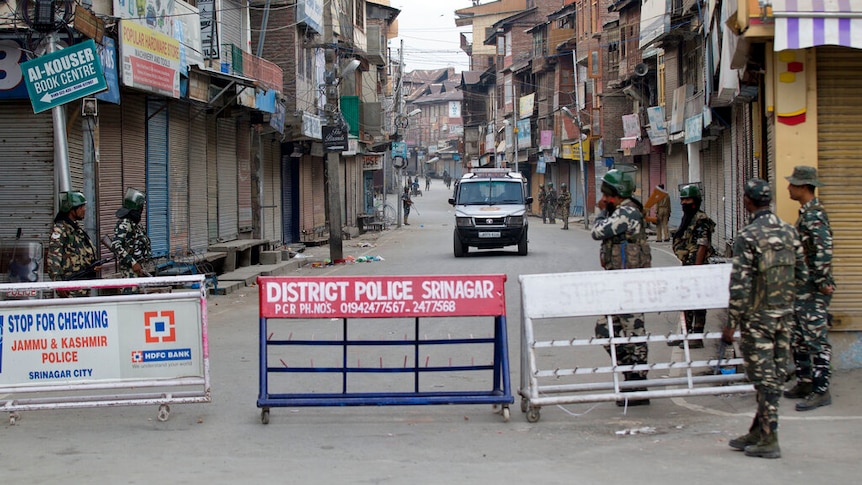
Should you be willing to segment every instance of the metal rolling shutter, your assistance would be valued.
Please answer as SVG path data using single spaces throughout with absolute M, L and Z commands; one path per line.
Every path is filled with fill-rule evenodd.
M 282 189 L 281 194 L 282 198 L 281 202 L 282 228 L 282 238 L 285 243 L 295 243 L 300 241 L 299 232 L 299 189 L 298 189 L 300 177 L 299 172 L 299 158 L 290 157 L 285 144 L 284 143 L 278 151 L 281 158 L 281 173 Z
M 134 93 L 123 93 L 122 116 L 123 137 L 122 150 L 122 184 L 121 189 L 124 195 L 126 187 L 133 187 L 142 191 L 146 191 L 146 96 Z M 142 215 L 142 222 L 147 216 L 146 209 Z
M 862 213 L 862 200 L 857 196 L 862 183 L 862 139 L 858 130 L 862 123 L 862 97 L 858 96 L 862 88 L 862 51 L 844 48 L 818 47 L 817 51 L 818 139 L 819 178 L 826 185 L 818 190 L 818 195 L 829 216 L 834 238 L 833 271 L 837 288 L 831 303 L 830 310 L 834 317 L 834 330 L 862 330 L 862 226 L 859 221 Z
M 246 120 L 239 121 L 236 133 L 237 155 L 237 174 L 238 184 L 237 188 L 238 218 L 238 228 L 239 232 L 251 232 L 253 223 L 252 208 L 252 188 L 253 180 L 251 172 L 251 146 L 251 128 Z
M 146 209 L 148 222 L 147 231 L 151 241 L 151 248 L 153 256 L 163 256 L 170 252 L 169 232 L 168 149 L 168 117 L 167 100 L 154 98 L 147 101 L 147 161 L 146 165 L 147 199 Z
M 197 110 L 193 110 L 189 134 L 190 142 L 188 163 L 190 174 L 188 181 L 188 187 L 189 239 L 189 244 L 192 251 L 200 253 L 205 252 L 208 246 L 208 223 L 207 212 L 208 196 L 207 187 L 209 175 L 207 164 L 207 120 L 205 115 L 197 113 Z
M 237 190 L 238 176 L 236 136 L 237 134 L 236 123 L 233 118 L 217 120 L 218 146 L 217 154 L 218 178 L 218 237 L 220 241 L 230 241 L 238 238 L 238 195 Z
M 80 116 L 80 104 L 75 102 L 67 104 L 67 142 L 71 183 L 71 190 L 85 192 L 84 179 L 83 160 L 84 156 L 83 141 L 83 134 L 82 123 L 87 121 Z
M 170 183 L 168 187 L 170 216 L 169 222 L 170 236 L 170 246 L 173 252 L 187 253 L 190 249 L 189 234 L 189 170 L 190 146 L 189 105 L 171 101 L 169 107 L 170 134 L 169 179 Z
M 0 102 L 0 108 L 3 114 L 0 118 L 0 222 L 0 239 L 15 239 L 18 227 L 22 229 L 22 239 L 40 239 L 45 245 L 52 227 L 55 208 L 54 181 L 53 126 L 51 113 L 34 114 L 29 100 Z
M 359 177 L 361 177 L 361 168 L 356 161 L 358 157 L 355 156 L 351 157 L 342 157 L 342 167 L 344 176 L 342 178 L 342 192 L 344 196 L 342 199 L 343 205 L 342 212 L 342 226 L 356 226 L 357 222 L 357 202 L 359 198 L 357 195 L 357 187 L 361 187 L 357 173 L 357 168 L 359 168 Z
M 723 254 L 725 248 L 723 223 L 724 215 L 724 171 L 722 153 L 724 136 L 720 135 L 718 139 L 709 141 L 709 148 L 702 153 L 702 163 L 704 190 L 704 199 L 702 208 L 716 223 L 715 233 L 711 242 L 718 252 Z
M 280 160 L 280 145 L 274 137 L 269 136 L 262 139 L 263 153 L 262 165 L 263 177 L 262 183 L 263 187 L 262 228 L 262 238 L 280 244 L 282 240 L 281 227 L 281 201 L 279 195 L 281 191 Z
M 121 106 L 109 103 L 102 103 L 99 107 L 98 123 L 99 127 L 99 158 L 97 170 L 98 176 L 98 183 L 99 235 L 112 237 L 117 220 L 116 212 L 122 205 L 124 192 L 122 151 L 123 142 L 122 115 Z M 100 247 L 101 254 L 105 254 L 106 248 Z
M 218 161 L 218 136 L 217 124 L 215 118 L 208 117 L 206 129 L 207 137 L 207 161 L 207 188 L 206 192 L 207 206 L 207 234 L 208 244 L 213 244 L 219 241 L 219 205 L 218 188 L 219 184 Z

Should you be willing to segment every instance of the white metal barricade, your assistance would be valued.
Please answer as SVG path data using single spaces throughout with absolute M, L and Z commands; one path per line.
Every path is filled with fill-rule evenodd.
M 740 382 L 746 380 L 743 373 L 724 373 L 719 370 L 743 364 L 742 358 L 723 359 L 719 354 L 715 359 L 692 360 L 689 344 L 693 340 L 720 341 L 721 333 L 686 334 L 682 311 L 688 310 L 728 308 L 731 264 L 570 273 L 523 275 L 519 277 L 521 288 L 521 407 L 529 422 L 538 422 L 541 406 L 575 403 L 705 395 L 753 392 L 753 386 Z M 560 319 L 595 316 L 608 318 L 608 328 L 612 328 L 611 315 L 668 312 L 678 316 L 680 333 L 626 337 L 595 338 L 593 327 L 576 329 L 574 325 L 564 327 L 566 338 L 540 339 L 545 322 Z M 684 360 L 633 365 L 616 365 L 616 344 L 665 342 L 669 340 L 682 340 Z M 610 347 L 610 358 L 606 366 L 594 366 L 595 359 L 579 365 L 572 351 L 586 346 Z M 663 371 L 680 374 L 638 381 L 621 381 L 620 373 L 632 371 Z M 562 384 L 547 382 L 568 378 L 578 382 Z M 599 381 L 595 380 L 609 374 L 613 380 Z M 707 375 L 696 375 L 695 369 L 705 370 Z M 550 361 L 552 366 L 540 368 L 540 359 L 545 366 Z M 575 366 L 566 368 L 560 363 Z
M 188 276 L 0 285 L 0 373 L 0 411 L 9 412 L 10 423 L 15 424 L 19 411 L 28 410 L 133 405 L 159 405 L 158 419 L 165 422 L 169 417 L 171 403 L 203 403 L 211 401 L 209 370 L 205 274 Z M 110 289 L 117 295 L 70 298 L 52 298 L 56 290 Z M 171 292 L 147 293 L 149 287 L 174 288 Z

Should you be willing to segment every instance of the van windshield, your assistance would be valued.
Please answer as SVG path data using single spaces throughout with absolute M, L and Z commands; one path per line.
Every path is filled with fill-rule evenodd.
M 522 189 L 520 181 L 508 181 L 486 180 L 485 181 L 463 182 L 459 184 L 457 203 L 459 205 L 484 205 L 507 204 L 524 204 Z

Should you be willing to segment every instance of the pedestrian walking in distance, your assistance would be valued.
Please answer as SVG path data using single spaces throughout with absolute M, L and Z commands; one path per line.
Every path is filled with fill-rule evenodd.
M 794 307 L 797 291 L 808 279 L 804 253 L 796 229 L 778 218 L 769 208 L 772 197 L 768 182 L 754 177 L 745 183 L 743 202 L 747 211 L 752 214 L 751 222 L 742 229 L 734 240 L 727 323 L 722 332 L 722 340 L 731 345 L 737 328 L 741 334 L 741 349 L 745 363 L 746 376 L 756 390 L 757 409 L 748 433 L 729 441 L 729 447 L 744 451 L 746 456 L 769 458 L 780 458 L 781 454 L 778 438 L 778 412 L 780 399 L 788 369 Z
M 410 191 L 408 187 L 404 187 L 403 193 L 401 197 L 402 202 L 403 216 L 403 225 L 409 225 L 408 220 L 410 209 L 413 203 L 410 195 Z

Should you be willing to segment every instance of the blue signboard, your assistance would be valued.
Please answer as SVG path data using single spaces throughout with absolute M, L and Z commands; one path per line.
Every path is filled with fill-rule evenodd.
M 96 99 L 116 104 L 120 104 L 120 95 L 119 80 L 117 68 L 117 53 L 115 40 L 106 36 L 103 39 L 103 45 L 97 47 L 105 79 L 108 89 L 95 95 Z
M 20 67 L 20 62 L 26 61 L 26 56 L 20 45 L 17 41 L 10 39 L 2 39 L 0 42 L 0 98 L 19 99 L 28 99 L 27 89 L 23 81 L 23 77 Z

